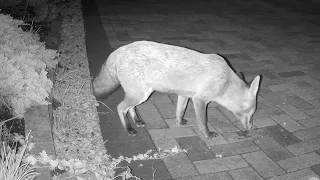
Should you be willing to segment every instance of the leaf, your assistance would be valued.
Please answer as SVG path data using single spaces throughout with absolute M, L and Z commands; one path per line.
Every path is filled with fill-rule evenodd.
M 214 157 L 218 158 L 222 158 L 223 157 L 222 154 L 216 154 L 216 156 Z
M 47 163 L 50 164 L 51 168 L 53 169 L 57 167 L 59 163 L 58 160 L 51 160 L 53 159 L 49 157 L 45 151 L 44 149 L 40 154 L 41 160 L 43 163 Z
M 145 153 L 148 154 L 152 153 L 152 151 L 154 150 L 150 149 Z
M 97 179 L 98 180 L 103 180 L 103 177 L 99 174 L 96 172 L 94 172 Z
M 58 176 L 54 175 L 52 178 L 52 180 L 58 180 Z
M 171 152 L 174 153 L 179 153 L 180 151 L 176 145 L 175 147 L 171 149 Z
M 28 151 L 30 151 L 35 147 L 34 143 L 29 143 L 27 147 Z
M 37 162 L 38 161 L 33 155 L 29 155 L 29 156 L 25 158 L 25 162 L 29 163 L 34 166 Z
M 77 180 L 87 180 L 85 178 L 78 176 L 76 176 Z

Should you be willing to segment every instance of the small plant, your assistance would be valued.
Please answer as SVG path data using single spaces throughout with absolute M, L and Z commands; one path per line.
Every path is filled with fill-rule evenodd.
M 11 136 L 13 141 L 15 141 L 15 145 L 11 148 L 7 142 L 8 141 L 2 141 L 1 137 L 6 132 L 2 130 L 5 124 L 1 123 L 0 124 L 0 133 L 1 131 L 0 138 L 0 179 L 3 180 L 31 180 L 35 178 L 39 173 L 35 172 L 35 168 L 30 166 L 28 162 L 24 162 L 23 159 L 25 158 L 26 150 L 28 147 L 28 137 L 25 141 L 24 137 L 17 134 L 15 134 Z

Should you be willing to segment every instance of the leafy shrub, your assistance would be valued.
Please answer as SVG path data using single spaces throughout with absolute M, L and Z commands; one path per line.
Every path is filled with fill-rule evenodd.
M 24 21 L 16 20 L 9 16 L 0 14 L 0 90 L 0 96 L 7 102 L 13 110 L 14 115 L 21 117 L 23 117 L 24 112 L 33 105 L 45 105 L 49 103 L 46 101 L 53 85 L 51 80 L 47 78 L 47 73 L 46 69 L 55 67 L 58 62 L 58 55 L 56 51 L 46 49 L 44 43 L 39 42 L 39 38 L 38 35 L 32 32 L 24 32 L 20 27 Z

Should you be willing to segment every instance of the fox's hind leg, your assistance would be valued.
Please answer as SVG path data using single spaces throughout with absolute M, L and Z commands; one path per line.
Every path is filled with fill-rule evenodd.
M 135 115 L 133 116 L 134 121 L 136 121 L 134 118 L 138 118 L 135 112 L 133 112 L 133 114 L 131 114 L 135 107 L 136 106 L 146 101 L 152 92 L 152 90 L 148 90 L 150 91 L 140 92 L 129 93 L 127 92 L 125 93 L 125 97 L 123 101 L 119 104 L 117 108 L 120 119 L 124 128 L 128 133 L 129 135 L 134 136 L 138 133 L 137 132 L 135 129 L 133 129 L 127 117 L 127 114 L 129 110 L 132 117 L 132 115 Z M 133 94 L 135 95 L 130 95 Z
M 145 127 L 146 125 L 146 123 L 141 119 L 137 116 L 136 112 L 136 108 L 134 107 L 133 107 L 129 109 L 129 112 L 131 117 L 135 123 L 138 127 Z
M 195 94 L 192 98 L 196 115 L 197 120 L 200 131 L 202 131 L 205 137 L 209 139 L 219 136 L 218 135 L 216 132 L 210 132 L 207 125 L 206 110 L 206 109 L 208 102 L 207 102 L 200 97 L 196 95 Z
M 187 120 L 183 119 L 189 98 L 187 97 L 181 96 L 179 95 L 178 97 L 176 111 L 176 121 L 177 125 L 185 125 L 187 124 Z
M 126 96 L 125 96 L 124 100 L 117 106 L 118 113 L 122 124 L 124 128 L 127 132 L 129 135 L 134 136 L 138 133 L 137 132 L 135 129 L 133 129 L 128 119 L 127 118 L 127 113 L 130 108 L 136 101 L 133 99 Z

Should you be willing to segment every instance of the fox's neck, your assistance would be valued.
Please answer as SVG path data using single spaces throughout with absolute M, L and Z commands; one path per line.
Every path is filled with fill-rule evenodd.
M 224 102 L 232 101 L 236 99 L 240 96 L 244 96 L 244 94 L 246 90 L 246 83 L 242 80 L 233 72 L 231 72 L 230 75 L 230 77 L 228 81 L 228 85 L 225 91 L 219 99 L 220 102 L 221 100 L 221 104 L 224 104 Z

